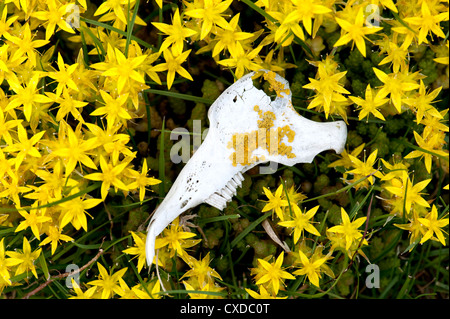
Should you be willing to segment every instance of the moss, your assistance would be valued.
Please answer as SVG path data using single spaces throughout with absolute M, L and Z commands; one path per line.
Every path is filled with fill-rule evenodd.
M 265 179 L 258 179 L 254 185 L 252 189 L 252 194 L 251 192 L 250 198 L 253 200 L 262 199 L 266 200 L 267 199 L 264 194 L 263 189 L 263 187 L 267 187 L 267 183 L 266 183 Z
M 390 141 L 386 133 L 382 131 L 380 131 L 375 139 L 373 144 L 370 145 L 370 150 L 371 154 L 376 148 L 378 151 L 377 156 L 379 157 L 383 157 L 383 158 L 390 153 L 390 149 L 389 145 Z
M 169 100 L 169 104 L 173 112 L 178 115 L 181 115 L 186 113 L 186 104 L 185 100 L 169 96 L 168 99 Z M 176 89 L 172 87 L 170 91 L 173 92 L 177 93 L 180 92 Z
M 407 139 L 403 138 L 395 138 L 390 140 L 390 144 L 389 145 L 391 153 L 395 153 L 400 154 L 404 152 L 405 148 L 404 142 L 407 142 Z
M 220 239 L 223 237 L 224 231 L 222 228 L 218 228 L 214 227 L 215 228 L 209 228 L 205 230 L 205 235 L 207 240 L 203 241 L 202 242 L 204 247 L 209 249 L 213 249 L 215 247 L 220 245 L 221 243 Z
M 414 171 L 414 178 L 417 182 L 432 178 L 432 174 L 427 172 L 424 162 L 424 160 L 419 158 L 416 158 L 413 163 L 415 163 L 409 169 L 410 171 Z
M 232 224 L 233 230 L 235 231 L 236 235 L 240 233 L 244 230 L 250 225 L 250 221 L 248 219 L 244 218 L 239 218 L 237 221 Z
M 322 175 L 319 175 L 314 183 L 314 192 L 317 193 L 321 193 L 321 190 L 330 184 L 330 180 L 328 176 L 324 174 L 320 174 Z
M 203 97 L 211 100 L 215 100 L 220 96 L 221 92 L 216 82 L 206 79 L 203 83 L 202 89 L 201 90 L 203 94 Z
M 230 262 L 228 257 L 224 256 L 220 256 L 222 257 L 215 259 L 216 261 L 216 266 L 215 264 L 216 271 L 218 271 L 220 273 L 224 273 L 229 270 L 230 266 Z
M 361 64 L 366 60 L 359 51 L 360 50 L 353 49 L 348 56 L 344 61 L 344 63 L 348 70 L 352 70 L 351 71 L 359 74 L 361 71 Z
M 422 59 L 419 61 L 418 65 L 421 73 L 427 76 L 423 79 L 423 83 L 427 86 L 431 85 L 436 80 L 438 76 L 438 72 L 437 65 L 433 60 L 435 58 L 434 53 L 432 50 L 427 50 L 424 55 Z
M 302 171 L 307 174 L 310 175 L 314 175 L 315 171 L 315 167 L 314 163 L 305 163 L 303 164 L 302 165 Z
M 237 188 L 237 196 L 241 197 L 242 198 L 248 195 L 252 189 L 251 187 L 252 185 L 252 178 L 251 178 L 247 175 L 244 174 L 244 181 L 242 181 L 242 186 Z
M 209 205 L 200 205 L 200 207 L 197 214 L 201 218 L 209 218 L 216 217 L 220 215 L 220 210 L 219 210 L 216 208 Z
M 320 206 L 323 210 L 327 210 L 330 209 L 333 204 L 329 199 L 325 198 L 322 198 L 318 199 L 318 202 Z
M 192 110 L 191 117 L 188 121 L 187 123 L 188 129 L 192 132 L 194 131 L 193 122 L 193 120 L 200 120 L 201 122 L 202 132 L 204 127 L 206 127 L 206 124 L 207 112 L 205 104 L 201 103 L 197 103 L 193 109 Z
M 287 189 L 291 188 L 294 184 L 293 171 L 289 169 L 285 169 L 283 172 L 282 179 L 283 177 L 284 183 Z
M 364 96 L 365 91 L 367 86 L 367 84 L 359 79 L 353 79 L 352 81 L 352 85 L 353 95 L 359 96 L 360 97 Z
M 250 234 L 246 235 L 244 239 L 245 241 L 248 245 L 253 247 L 254 244 L 259 241 L 258 235 L 257 237 L 256 234 L 252 233 L 248 233 Z
M 387 134 L 392 135 L 397 135 L 400 130 L 404 130 L 406 123 L 406 119 L 405 121 L 404 117 L 393 117 L 384 123 L 384 129 Z
M 352 130 L 348 132 L 347 139 L 347 145 L 351 148 L 349 149 L 353 149 L 359 146 L 363 143 L 363 138 L 354 130 Z
M 149 212 L 146 211 L 146 210 L 139 207 L 139 208 L 131 210 L 130 211 L 128 215 L 128 219 L 123 229 L 124 235 L 128 235 L 129 231 L 136 231 L 140 225 L 145 223 L 149 216 Z
M 341 295 L 346 296 L 350 294 L 350 289 L 351 287 L 354 283 L 354 275 L 352 270 L 349 270 L 343 274 L 342 275 L 336 286 Z
M 341 208 L 335 204 L 333 204 L 329 209 L 328 217 L 328 221 L 333 225 L 337 225 L 341 223 Z

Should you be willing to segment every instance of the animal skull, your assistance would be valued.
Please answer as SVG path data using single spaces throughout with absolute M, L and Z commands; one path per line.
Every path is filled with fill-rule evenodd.
M 210 127 L 207 135 L 203 142 L 183 168 L 169 192 L 154 214 L 149 224 L 146 243 L 146 256 L 148 265 L 152 264 L 155 252 L 155 239 L 174 219 L 185 211 L 202 203 L 207 203 L 222 211 L 236 193 L 236 189 L 244 179 L 242 173 L 259 164 L 270 161 L 290 166 L 300 163 L 310 163 L 317 154 L 325 150 L 333 149 L 338 153 L 343 151 L 347 135 L 346 125 L 343 121 L 331 122 L 315 122 L 302 117 L 294 110 L 291 100 L 292 95 L 288 83 L 285 79 L 271 71 L 261 70 L 247 74 L 237 81 L 222 93 L 212 105 L 208 112 Z M 253 83 L 254 77 L 262 74 L 276 95 L 273 101 L 264 91 L 256 88 Z

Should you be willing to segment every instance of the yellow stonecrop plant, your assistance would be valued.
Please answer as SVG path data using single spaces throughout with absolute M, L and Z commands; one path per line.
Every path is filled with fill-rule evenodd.
M 440 106 L 449 90 L 448 25 L 448 1 L 381 1 L 265 0 L 101 1 L 98 6 L 90 0 L 5 0 L 0 2 L 0 295 L 25 297 L 158 299 L 163 297 L 200 298 L 290 298 L 345 293 L 339 283 L 353 265 L 378 258 L 376 244 L 379 233 L 397 231 L 408 240 L 403 250 L 412 254 L 423 245 L 448 246 L 448 112 Z M 222 216 L 200 217 L 198 227 L 185 215 L 173 221 L 156 240 L 157 255 L 150 268 L 145 261 L 146 218 L 151 212 L 170 186 L 165 171 L 164 126 L 153 127 L 153 110 L 164 96 L 204 102 L 211 97 L 201 100 L 184 93 L 202 76 L 201 58 L 217 70 L 217 82 L 229 83 L 249 72 L 265 69 L 291 76 L 302 64 L 304 73 L 292 85 L 295 109 L 322 120 L 342 119 L 349 125 L 348 147 L 339 155 L 319 155 L 311 169 L 337 174 L 339 182 L 333 187 L 316 179 L 313 186 L 292 177 L 289 187 L 284 177 L 260 184 L 251 204 L 239 195 L 240 205 L 230 204 L 243 221 L 235 222 L 233 212 Z M 71 287 L 48 289 L 55 275 L 80 257 L 84 264 L 77 265 L 82 281 L 71 279 Z M 392 131 L 404 117 L 407 122 L 400 129 L 395 156 L 383 151 L 383 126 Z M 256 253 L 242 270 L 248 281 L 232 269 L 253 247 Z M 354 136 L 367 131 L 372 123 L 380 126 L 368 142 Z M 368 81 L 358 87 L 354 78 L 358 68 L 367 72 Z M 267 238 L 251 242 L 249 237 L 269 235 L 274 249 L 266 248 Z M 151 176 L 156 165 L 149 154 L 158 152 L 158 178 Z M 137 123 L 145 123 L 146 141 L 138 136 Z M 217 233 L 201 228 L 211 222 Z M 256 217 L 245 210 L 240 207 L 258 210 Z M 97 276 L 88 278 L 86 270 L 91 269 Z M 422 65 L 413 61 L 427 55 Z M 174 122 L 167 121 L 167 127 L 174 128 Z M 376 205 L 379 215 L 371 216 Z M 119 233 L 126 226 L 127 234 Z

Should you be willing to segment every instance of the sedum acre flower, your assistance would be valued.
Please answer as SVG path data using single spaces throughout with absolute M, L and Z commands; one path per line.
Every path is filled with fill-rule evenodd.
M 365 41 L 366 35 L 375 33 L 383 29 L 382 27 L 370 26 L 364 26 L 365 20 L 363 10 L 364 9 L 360 8 L 357 13 L 353 21 L 352 20 L 348 21 L 349 20 L 341 19 L 336 17 L 336 21 L 340 26 L 344 32 L 339 39 L 334 45 L 334 47 L 341 46 L 348 43 L 348 42 L 353 41 L 356 45 L 361 54 L 365 57 L 366 55 L 366 48 Z
M 313 226 L 311 220 L 319 209 L 320 205 L 318 205 L 311 209 L 307 211 L 305 208 L 305 213 L 302 213 L 300 209 L 297 205 L 292 206 L 295 215 L 292 220 L 279 222 L 278 224 L 284 227 L 291 227 L 295 229 L 293 229 L 294 237 L 294 244 L 296 244 L 302 235 L 304 230 L 305 230 L 314 235 L 320 236 L 319 231 Z
M 131 232 L 132 237 L 135 244 L 135 246 L 133 246 L 124 250 L 123 249 L 123 253 L 134 255 L 137 255 L 134 257 L 138 257 L 138 272 L 140 272 L 144 266 L 146 261 L 145 245 L 145 241 L 146 235 L 141 233 L 139 233 Z
M 354 243 L 361 239 L 363 235 L 362 235 L 360 230 L 357 229 L 363 225 L 366 220 L 366 217 L 361 217 L 351 222 L 347 213 L 344 208 L 341 207 L 341 218 L 342 220 L 341 225 L 331 227 L 326 231 L 333 233 L 340 233 L 345 235 L 345 239 L 346 243 L 345 246 L 346 250 L 350 249 L 353 243 Z
M 426 231 L 422 238 L 420 242 L 422 244 L 430 239 L 436 239 L 432 236 L 435 235 L 440 243 L 445 247 L 445 239 L 443 233 L 441 229 L 449 224 L 449 219 L 447 214 L 440 219 L 438 219 L 437 207 L 433 204 L 431 212 L 427 214 L 424 218 L 418 218 L 418 220 L 426 229 Z
M 18 266 L 14 275 L 18 275 L 29 271 L 29 269 L 36 278 L 38 277 L 35 266 L 35 262 L 38 258 L 41 253 L 42 249 L 40 248 L 32 252 L 29 242 L 26 237 L 23 237 L 23 245 L 22 252 L 12 251 L 6 251 L 6 255 L 10 257 L 8 263 L 11 266 Z
M 101 299 L 108 299 L 116 294 L 120 294 L 122 291 L 122 289 L 118 283 L 123 276 L 127 270 L 127 268 L 123 268 L 115 272 L 111 271 L 110 274 L 103 265 L 97 262 L 97 266 L 99 271 L 98 279 L 88 282 L 89 285 L 97 287 L 101 293 Z
M 284 252 L 282 252 L 274 262 L 270 263 L 263 259 L 258 259 L 258 272 L 255 278 L 257 286 L 263 284 L 274 293 L 272 294 L 277 295 L 280 288 L 280 284 L 284 286 L 284 279 L 292 280 L 296 278 L 295 277 L 283 269 L 282 266 L 284 258 Z
M 286 199 L 282 199 L 283 191 L 283 186 L 281 183 L 273 195 L 269 189 L 263 187 L 263 190 L 268 199 L 267 203 L 262 210 L 262 212 L 266 212 L 272 210 L 273 210 L 280 219 L 282 222 L 284 219 L 283 213 L 281 207 L 283 207 L 288 206 L 288 202 Z

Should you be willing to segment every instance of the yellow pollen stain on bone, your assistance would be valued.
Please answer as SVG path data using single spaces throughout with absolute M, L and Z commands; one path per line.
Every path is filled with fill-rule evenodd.
M 259 157 L 252 155 L 254 151 L 260 147 L 268 151 L 269 154 L 275 156 L 280 155 L 289 158 L 295 158 L 296 156 L 292 151 L 292 147 L 285 144 L 282 139 L 287 136 L 288 143 L 292 143 L 295 137 L 295 131 L 292 130 L 288 124 L 282 127 L 274 127 L 274 122 L 276 119 L 276 115 L 270 111 L 263 112 L 258 105 L 255 105 L 253 109 L 259 116 L 257 123 L 258 130 L 254 130 L 250 132 L 240 133 L 233 134 L 231 139 L 226 146 L 229 148 L 233 148 L 234 152 L 230 156 L 233 166 L 237 166 L 238 163 L 244 166 L 252 164 L 260 160 L 265 161 L 264 155 Z
M 289 88 L 285 88 L 284 84 L 279 81 L 275 79 L 276 75 L 275 72 L 271 71 L 268 72 L 263 74 L 264 79 L 269 82 L 270 86 L 270 89 L 276 92 L 278 98 L 279 97 L 285 97 L 280 93 L 284 93 L 287 95 L 291 94 Z

